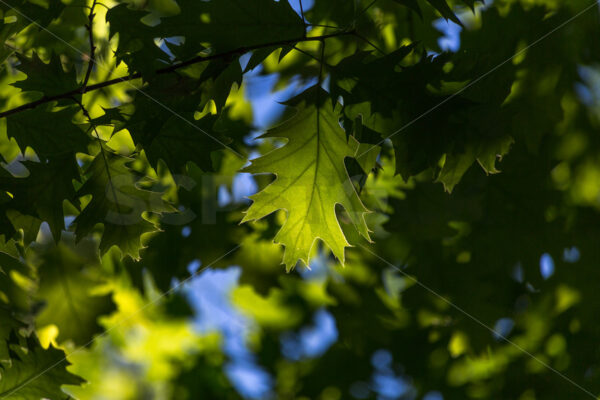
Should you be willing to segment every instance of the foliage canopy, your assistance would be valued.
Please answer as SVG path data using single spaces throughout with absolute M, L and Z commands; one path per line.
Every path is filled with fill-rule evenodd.
M 95 0 L 0 0 L 0 164 L 0 399 L 188 398 L 377 399 L 564 399 L 597 397 L 600 393 L 600 323 L 598 319 L 600 238 L 600 15 L 595 0 L 335 0 L 135 0 L 102 2 Z M 266 80 L 285 110 L 265 121 L 252 87 Z M 262 380 L 251 393 L 240 386 L 239 363 L 252 364 Z M 336 337 L 319 351 L 302 345 L 326 340 L 310 326 L 325 326 Z M 241 178 L 258 186 L 247 198 L 237 194 Z M 210 295 L 220 306 L 207 309 Z

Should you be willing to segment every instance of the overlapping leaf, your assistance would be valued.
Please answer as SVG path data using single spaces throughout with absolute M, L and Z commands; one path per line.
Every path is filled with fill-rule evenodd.
M 0 367 L 0 394 L 2 398 L 13 400 L 48 399 L 63 399 L 68 398 L 67 394 L 60 389 L 64 385 L 79 385 L 84 382 L 81 378 L 67 371 L 66 367 L 70 364 L 66 360 L 65 353 L 51 346 L 47 349 L 42 348 L 35 338 L 27 338 L 27 348 L 15 344 L 11 349 L 15 355 L 10 366 L 6 367 Z
M 496 173 L 495 160 L 507 152 L 513 139 L 499 124 L 484 128 L 483 120 L 493 121 L 500 120 L 502 115 L 500 106 L 504 97 L 497 97 L 484 101 L 474 101 L 464 96 L 460 96 L 460 92 L 448 93 L 446 87 L 452 83 L 444 81 L 450 79 L 444 71 L 444 66 L 452 59 L 448 56 L 424 57 L 416 64 L 400 67 L 400 63 L 411 51 L 413 47 L 404 47 L 391 54 L 378 58 L 359 53 L 344 60 L 335 67 L 332 76 L 333 86 L 332 95 L 343 95 L 346 117 L 352 120 L 360 117 L 363 124 L 372 131 L 379 132 L 381 139 L 391 137 L 396 157 L 396 172 L 406 179 L 428 168 L 437 169 L 443 156 L 442 170 L 436 173 L 437 179 L 443 183 L 448 191 L 452 190 L 466 170 L 477 160 L 488 173 Z M 464 84 L 454 82 L 455 87 L 461 88 Z M 427 115 L 435 109 L 435 118 Z M 387 74 L 395 77 L 390 81 Z
M 235 49 L 265 44 L 270 42 L 301 39 L 304 32 L 304 26 L 300 18 L 287 1 L 257 0 L 250 2 L 245 2 L 237 0 L 214 0 L 203 2 L 199 2 L 192 0 L 182 0 L 178 2 L 181 12 L 176 16 L 162 20 L 161 29 L 165 28 L 166 36 L 186 36 L 186 42 L 194 43 L 209 42 L 213 50 L 218 53 Z
M 4 43 L 16 34 L 33 24 L 43 27 L 47 26 L 62 13 L 66 6 L 59 0 L 46 0 L 38 2 L 33 2 L 26 0 L 5 0 L 0 6 L 4 17 L 0 24 L 0 41 Z M 0 50 L 0 61 L 4 62 L 8 56 L 9 56 L 15 51 L 8 46 L 3 46 Z
M 155 69 L 169 61 L 168 55 L 159 48 L 155 43 L 154 39 L 160 36 L 155 28 L 140 20 L 149 14 L 144 11 L 130 9 L 126 3 L 124 3 L 110 9 L 106 15 L 106 20 L 110 25 L 110 35 L 111 39 L 117 32 L 119 35 L 119 45 L 115 52 L 115 55 L 117 63 L 124 62 L 128 65 L 131 73 L 136 72 L 141 72 L 145 75 L 153 75 Z
M 427 0 L 427 3 L 441 14 L 444 19 L 449 20 L 463 27 L 463 25 L 450 6 L 446 0 Z M 420 8 L 418 0 L 393 0 L 398 3 L 410 8 L 421 16 L 422 16 L 421 8 Z M 462 2 L 469 6 L 472 10 L 477 0 L 463 0 Z M 423 1 L 421 0 L 421 4 Z
M 34 92 L 41 92 L 45 96 L 49 97 L 71 91 L 77 88 L 76 74 L 74 69 L 67 73 L 63 69 L 60 59 L 57 55 L 53 54 L 48 63 L 43 62 L 39 57 L 35 51 L 30 59 L 20 54 L 16 55 L 20 63 L 18 69 L 27 75 L 26 79 L 11 84 L 25 91 Z M 62 99 L 63 103 L 70 102 L 73 100 L 67 99 Z
M 103 254 L 114 245 L 118 246 L 123 254 L 135 258 L 139 258 L 139 251 L 142 246 L 140 236 L 145 233 L 153 232 L 158 229 L 155 224 L 144 218 L 142 214 L 146 212 L 155 213 L 170 212 L 174 209 L 166 204 L 159 193 L 143 189 L 138 186 L 139 179 L 127 165 L 133 159 L 115 154 L 108 149 L 103 149 L 94 159 L 86 171 L 89 177 L 77 193 L 81 196 L 91 195 L 91 200 L 77 217 L 74 222 L 76 226 L 76 234 L 80 238 L 90 233 L 98 223 L 103 224 L 104 228 L 100 245 L 100 250 Z
M 87 146 L 90 140 L 84 131 L 72 122 L 74 117 L 80 110 L 74 106 L 54 112 L 39 110 L 29 110 L 7 117 L 7 133 L 9 138 L 15 138 L 23 153 L 27 147 L 31 147 L 42 160 L 52 157 L 61 156 L 78 152 L 87 152 Z
M 119 46 L 116 53 L 117 61 L 125 61 L 130 67 L 130 71 L 142 72 L 144 76 L 150 76 L 162 64 L 171 62 L 169 56 L 155 45 L 154 38 L 170 39 L 174 37 L 185 38 L 176 44 L 171 43 L 166 45 L 178 60 L 185 61 L 203 50 L 203 44 L 209 43 L 214 54 L 275 42 L 302 38 L 304 31 L 304 25 L 287 1 L 276 2 L 272 0 L 256 0 L 252 2 L 244 2 L 236 0 L 201 1 L 181 0 L 176 3 L 180 9 L 176 16 L 162 16 L 159 24 L 152 25 L 143 19 L 149 16 L 147 12 L 129 9 L 125 3 L 111 9 L 107 14 L 107 20 L 111 25 L 111 36 L 119 33 Z

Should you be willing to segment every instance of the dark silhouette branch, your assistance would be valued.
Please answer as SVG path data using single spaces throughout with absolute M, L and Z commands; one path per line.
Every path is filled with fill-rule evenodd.
M 76 95 L 86 93 L 119 83 L 141 78 L 141 74 L 133 74 L 131 75 L 117 78 L 92 85 L 86 86 L 85 89 L 77 88 L 61 94 L 50 96 L 44 96 L 38 100 L 27 103 L 15 108 L 0 113 L 0 118 L 15 114 L 26 110 L 35 108 L 40 105 L 50 102 L 62 99 L 70 98 Z
M 186 61 L 156 70 L 155 74 L 165 74 L 174 72 L 182 68 L 199 63 L 222 58 L 229 58 L 238 55 L 242 55 L 250 51 L 268 47 L 281 46 L 289 46 L 299 42 L 314 41 L 322 41 L 331 38 L 348 35 L 353 35 L 356 31 L 350 30 L 325 35 L 310 37 L 305 37 L 294 39 L 283 40 L 257 45 L 239 48 L 218 54 L 206 56 L 197 56 Z M 86 93 L 117 84 L 137 79 L 142 78 L 142 74 L 138 72 L 133 74 L 117 78 L 91 85 L 86 85 L 61 94 L 50 96 L 44 96 L 39 99 L 0 113 L 0 118 L 6 117 L 26 110 L 36 108 L 37 106 L 57 100 L 71 98 L 76 95 Z

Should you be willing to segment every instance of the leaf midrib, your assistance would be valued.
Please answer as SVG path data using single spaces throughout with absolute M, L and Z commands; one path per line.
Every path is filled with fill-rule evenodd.
M 310 199 L 306 209 L 302 224 L 294 242 L 294 252 L 297 248 L 297 244 L 307 220 L 308 214 L 311 208 L 314 197 L 315 190 L 319 167 L 320 155 L 320 109 L 317 104 L 316 111 L 317 115 L 316 116 L 316 152 L 315 169 Z M 306 261 L 308 262 L 309 253 Z

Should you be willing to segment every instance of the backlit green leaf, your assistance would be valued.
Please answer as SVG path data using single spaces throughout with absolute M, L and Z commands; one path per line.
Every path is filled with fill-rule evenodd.
M 251 197 L 253 202 L 242 221 L 259 219 L 279 210 L 285 210 L 287 214 L 286 221 L 275 237 L 275 242 L 285 245 L 284 263 L 289 271 L 299 259 L 308 264 L 310 252 L 315 242 L 320 239 L 330 248 L 338 259 L 344 262 L 344 248 L 349 245 L 340 227 L 336 214 L 336 205 L 340 204 L 347 213 L 358 231 L 368 240 L 369 234 L 363 215 L 368 211 L 360 200 L 350 180 L 343 159 L 357 155 L 358 144 L 352 137 L 348 140 L 338 121 L 339 105 L 333 107 L 329 101 L 323 101 L 328 94 L 315 87 L 289 103 L 297 107 L 297 114 L 281 125 L 267 132 L 263 137 L 284 138 L 289 141 L 286 145 L 252 161 L 245 171 L 254 173 L 268 172 L 276 175 L 276 180 L 259 193 Z

